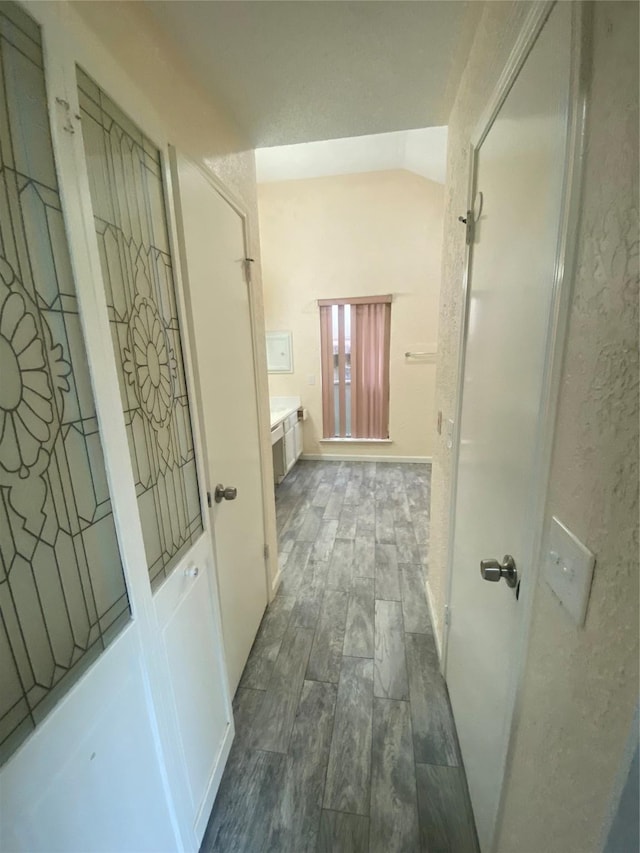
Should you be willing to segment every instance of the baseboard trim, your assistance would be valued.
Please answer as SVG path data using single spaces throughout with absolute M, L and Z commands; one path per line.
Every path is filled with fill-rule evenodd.
M 271 587 L 270 602 L 274 599 L 277 593 L 279 587 L 282 580 L 282 571 L 280 567 L 279 567 L 277 572 L 271 583 Z
M 439 663 L 442 663 L 442 648 L 440 634 L 438 627 L 440 627 L 444 630 L 445 625 L 439 626 L 435 616 L 435 609 L 432 594 L 428 580 L 426 582 L 426 596 L 429 613 L 434 632 L 434 637 Z
M 409 463 L 432 464 L 432 456 L 405 456 L 362 454 L 310 454 L 302 453 L 301 459 L 307 461 L 344 461 L 355 462 L 359 461 L 366 462 L 399 463 Z

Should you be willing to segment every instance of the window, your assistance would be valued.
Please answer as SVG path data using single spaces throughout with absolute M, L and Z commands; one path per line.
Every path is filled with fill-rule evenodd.
M 321 328 L 322 383 L 323 395 L 323 438 L 389 439 L 389 355 L 391 296 L 374 296 L 348 299 L 319 300 Z

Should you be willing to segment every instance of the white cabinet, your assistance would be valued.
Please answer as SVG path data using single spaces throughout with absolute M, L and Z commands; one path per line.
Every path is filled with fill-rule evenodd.
M 297 419 L 294 429 L 296 449 L 296 459 L 299 458 L 303 451 L 303 426 L 302 421 L 298 420 Z
M 297 458 L 296 447 L 296 435 L 297 413 L 295 412 L 288 416 L 284 421 L 284 446 L 285 470 L 287 473 L 295 463 Z
M 272 405 L 271 433 L 274 468 L 274 477 L 276 484 L 281 482 L 300 456 L 303 448 L 303 437 L 302 424 L 298 419 L 299 402 L 291 401 L 286 408 L 277 409 Z M 294 409 L 292 403 L 296 404 Z
M 285 467 L 287 473 L 295 463 L 296 459 L 296 453 L 295 430 L 289 430 L 284 432 L 284 445 Z

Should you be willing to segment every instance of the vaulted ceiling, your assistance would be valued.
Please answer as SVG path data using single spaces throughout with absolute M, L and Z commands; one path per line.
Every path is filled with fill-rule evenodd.
M 203 84 L 222 100 L 256 147 L 272 146 L 443 125 L 447 123 L 449 112 L 483 3 L 448 0 L 304 0 L 205 0 L 147 0 L 148 9 L 173 37 Z

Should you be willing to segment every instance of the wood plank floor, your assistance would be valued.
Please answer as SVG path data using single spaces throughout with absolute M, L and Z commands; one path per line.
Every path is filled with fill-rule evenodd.
M 282 581 L 277 597 L 266 611 L 234 701 L 236 737 L 201 848 L 202 853 L 478 853 L 476 834 L 445 683 L 440 674 L 424 588 L 428 567 L 430 466 L 418 464 L 299 462 L 277 491 L 276 502 Z

